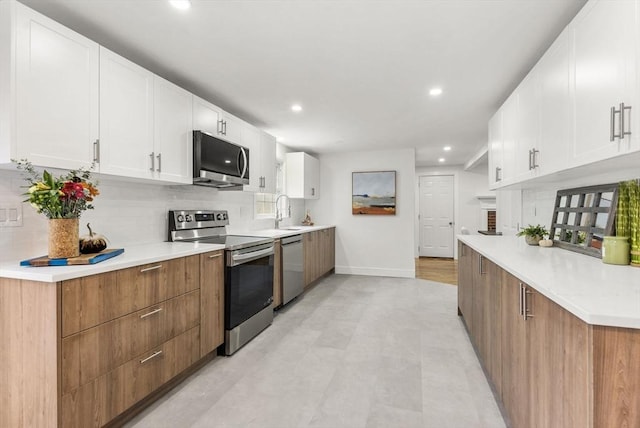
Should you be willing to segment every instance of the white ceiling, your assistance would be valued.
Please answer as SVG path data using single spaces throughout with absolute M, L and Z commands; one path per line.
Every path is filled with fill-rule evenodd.
M 465 164 L 487 141 L 487 121 L 583 4 L 583 0 L 193 0 L 188 12 L 175 11 L 165 0 L 21 0 L 24 3 L 280 138 L 284 145 L 314 153 L 415 147 L 417 166 L 437 165 L 439 157 L 446 157 L 446 164 Z M 437 100 L 428 95 L 429 88 L 440 85 L 445 92 Z M 305 110 L 294 114 L 289 106 L 299 102 Z M 454 148 L 447 154 L 441 150 L 446 144 Z

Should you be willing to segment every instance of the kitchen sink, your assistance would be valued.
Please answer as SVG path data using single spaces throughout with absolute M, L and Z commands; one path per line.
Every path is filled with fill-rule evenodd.
M 302 228 L 300 227 L 286 227 L 284 228 L 280 228 L 279 230 L 295 231 L 302 230 Z

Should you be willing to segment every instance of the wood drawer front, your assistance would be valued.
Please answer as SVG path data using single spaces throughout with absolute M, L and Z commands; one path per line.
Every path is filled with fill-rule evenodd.
M 138 356 L 124 364 L 75 390 L 62 396 L 62 426 L 66 428 L 79 428 L 98 427 L 102 426 L 196 362 L 199 357 L 199 327 L 194 327 L 169 341 Z
M 200 302 L 199 289 L 189 293 L 144 309 L 63 339 L 62 344 L 62 392 L 67 393 L 87 383 L 118 366 L 189 329 L 199 325 L 200 321 Z
M 160 302 L 195 289 L 199 288 L 199 259 L 197 255 L 184 258 L 173 259 L 120 270 L 66 281 L 62 282 L 62 336 L 64 337 L 145 308 Z

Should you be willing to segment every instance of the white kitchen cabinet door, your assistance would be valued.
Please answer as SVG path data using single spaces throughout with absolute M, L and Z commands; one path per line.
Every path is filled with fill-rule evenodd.
M 245 124 L 242 120 L 226 112 L 222 111 L 221 117 L 220 130 L 217 135 L 219 139 L 220 138 L 235 144 L 242 145 L 242 135 Z
M 249 150 L 249 176 L 250 184 L 242 186 L 244 191 L 258 192 L 262 192 L 261 184 L 262 180 L 261 171 L 261 149 L 260 145 L 261 141 L 261 135 L 260 130 L 246 123 L 242 123 L 238 121 L 235 126 L 238 127 L 242 125 L 241 132 L 241 139 L 236 142 Z
M 540 133 L 538 149 L 534 160 L 540 175 L 554 173 L 567 167 L 569 158 L 569 149 L 571 145 L 571 105 L 569 75 L 569 33 L 566 28 L 547 51 L 536 66 L 538 72 L 540 92 L 540 112 L 539 121 Z
M 276 170 L 277 166 L 276 153 L 276 138 L 265 132 L 261 132 L 261 165 L 262 187 L 261 193 L 276 193 Z
M 318 199 L 320 194 L 319 190 L 320 175 L 319 160 L 303 152 L 286 153 L 286 194 L 291 198 L 314 199 Z
M 573 64 L 571 75 L 573 106 L 573 139 L 571 155 L 573 167 L 612 157 L 638 148 L 638 110 L 637 77 L 638 37 L 637 2 L 633 0 L 592 0 L 586 4 L 569 26 Z M 626 129 L 630 129 L 635 133 L 628 137 L 611 141 L 611 107 L 619 108 L 621 102 L 634 108 L 625 114 Z M 619 117 L 616 117 L 613 132 L 619 132 Z
M 488 126 L 488 161 L 489 169 L 488 173 L 489 179 L 489 189 L 495 189 L 501 187 L 500 178 L 502 171 L 502 111 L 500 108 L 490 120 Z
M 177 86 L 157 76 L 154 76 L 154 158 L 152 164 L 156 178 L 163 181 L 188 184 L 192 183 L 192 157 L 193 149 L 192 145 L 193 105 L 192 94 Z
M 201 131 L 217 137 L 220 129 L 220 119 L 221 121 L 222 110 L 216 106 L 194 95 L 193 98 L 193 120 L 194 122 L 193 129 Z
M 505 102 L 501 108 L 502 112 L 502 168 L 500 176 L 501 185 L 506 185 L 510 184 L 514 181 L 516 174 L 516 159 L 518 147 L 519 132 L 518 125 L 518 93 L 514 92 Z
M 538 169 L 533 166 L 533 155 L 539 151 L 540 120 L 540 98 L 539 75 L 538 71 L 535 67 L 520 84 L 516 90 L 517 100 L 515 139 L 515 152 L 513 155 L 513 169 L 512 182 L 520 182 L 537 175 Z
M 154 152 L 154 76 L 151 72 L 108 50 L 100 47 L 100 173 L 139 178 L 153 178 L 151 153 Z
M 98 44 L 80 35 L 44 16 L 20 4 L 16 4 L 15 34 L 16 38 L 16 69 L 15 82 L 17 94 L 15 111 L 16 119 L 16 158 L 27 158 L 36 165 L 68 169 L 90 166 L 94 160 L 94 144 L 98 138 L 98 91 L 99 55 Z

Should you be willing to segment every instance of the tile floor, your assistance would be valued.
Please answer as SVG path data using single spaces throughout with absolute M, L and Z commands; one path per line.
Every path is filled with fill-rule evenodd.
M 129 423 L 128 428 L 192 427 L 196 428 L 397 428 L 427 427 L 442 428 L 502 428 L 505 424 L 456 310 L 456 287 L 424 280 L 340 275 L 331 275 L 286 307 L 280 310 L 271 326 L 231 357 L 219 357 L 196 373 Z

